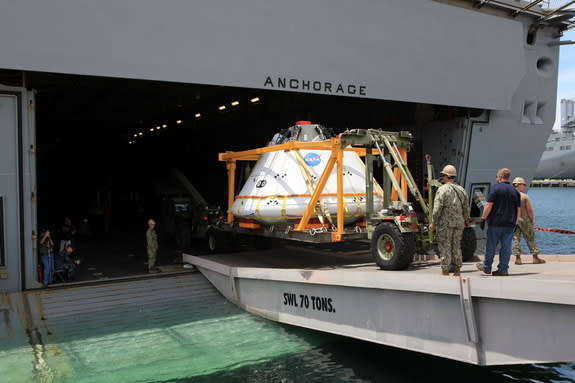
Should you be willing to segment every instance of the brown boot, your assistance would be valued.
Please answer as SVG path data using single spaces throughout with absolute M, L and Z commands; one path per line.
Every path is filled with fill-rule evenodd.
M 443 269 L 442 268 L 441 275 L 444 276 L 449 276 L 449 270 Z
M 521 257 L 520 255 L 516 255 L 516 257 L 515 264 L 517 265 L 521 265 L 522 263 Z
M 460 268 L 455 268 L 453 275 L 453 276 L 458 277 L 461 275 L 460 272 Z
M 533 255 L 533 264 L 542 264 L 546 263 L 546 261 L 538 257 L 540 256 L 536 255 Z

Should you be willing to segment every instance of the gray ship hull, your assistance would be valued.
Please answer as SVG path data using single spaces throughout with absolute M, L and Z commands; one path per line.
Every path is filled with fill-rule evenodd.
M 541 160 L 535 172 L 534 178 L 543 179 L 571 179 L 575 178 L 575 150 L 573 150 L 554 157 L 548 157 L 543 155 Z
M 461 278 L 440 276 L 436 263 L 420 263 L 408 271 L 382 272 L 362 254 L 334 252 L 323 254 L 300 248 L 285 248 L 262 253 L 221 254 L 205 257 L 184 255 L 184 261 L 194 264 L 227 299 L 249 312 L 274 321 L 313 329 L 478 365 L 494 365 L 575 360 L 575 333 L 571 329 L 571 319 L 575 313 L 575 264 L 566 262 L 537 265 L 537 269 L 508 279 L 481 275 L 473 263 L 463 265 Z
M 573 126 L 572 114 L 562 113 L 562 121 L 566 121 L 562 127 L 561 131 L 554 132 L 549 136 L 545 150 L 542 155 L 534 177 L 540 179 L 558 179 L 575 178 L 575 129 Z M 562 100 L 562 105 L 574 103 L 570 100 Z

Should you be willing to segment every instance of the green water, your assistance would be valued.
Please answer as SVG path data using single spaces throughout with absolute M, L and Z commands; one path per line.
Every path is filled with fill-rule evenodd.
M 45 334 L 42 345 L 31 346 L 27 341 L 0 343 L 0 382 L 84 383 L 93 382 L 377 382 L 418 382 L 436 380 L 466 382 L 575 382 L 575 364 L 534 365 L 503 367 L 478 367 L 337 336 L 270 322 L 246 313 L 215 294 L 199 299 L 185 299 L 150 305 L 129 305 L 115 310 L 50 319 L 48 324 L 49 334 Z
M 175 381 L 192 377 L 216 375 L 224 371 L 232 371 L 253 364 L 261 364 L 310 349 L 323 342 L 321 333 L 300 336 L 301 331 L 287 331 L 271 322 L 262 320 L 247 314 L 215 293 L 209 298 L 169 301 L 164 304 L 142 305 L 127 305 L 119 309 L 48 319 L 48 334 L 44 334 L 41 344 L 33 346 L 22 337 L 20 344 L 1 344 L 0 349 L 0 382 L 42 382 L 59 383 Z

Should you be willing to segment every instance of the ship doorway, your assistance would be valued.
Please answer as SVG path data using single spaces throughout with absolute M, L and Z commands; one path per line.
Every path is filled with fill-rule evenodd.
M 425 176 L 423 138 L 432 133 L 430 129 L 467 117 L 468 111 L 454 107 L 423 105 L 415 103 L 237 88 L 34 72 L 27 74 L 28 86 L 36 91 L 37 183 L 38 229 L 49 229 L 54 233 L 55 247 L 59 250 L 61 240 L 65 239 L 62 227 L 68 217 L 75 228 L 75 253 L 82 262 L 75 269 L 74 281 L 63 279 L 59 283 L 86 282 L 147 275 L 145 234 L 149 217 L 158 221 L 157 229 L 160 242 L 159 265 L 165 272 L 182 272 L 181 252 L 201 254 L 208 252 L 205 239 L 188 235 L 194 224 L 186 221 L 195 214 L 194 205 L 198 199 L 186 184 L 190 184 L 209 206 L 225 210 L 227 188 L 225 164 L 218 161 L 218 152 L 243 150 L 265 145 L 277 131 L 289 127 L 297 120 L 307 120 L 329 127 L 337 134 L 347 129 L 376 128 L 393 131 L 410 130 L 416 138 L 408 159 L 417 182 L 423 184 Z

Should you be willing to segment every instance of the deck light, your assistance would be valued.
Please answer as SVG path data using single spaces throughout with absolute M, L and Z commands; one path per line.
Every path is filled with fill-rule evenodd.
M 195 116 L 195 118 L 200 118 L 201 117 L 201 113 L 196 113 Z
M 166 129 L 164 128 L 167 128 L 167 126 L 168 125 L 164 124 L 163 123 L 162 128 Z
M 235 101 L 231 102 L 232 107 L 233 106 L 235 106 L 239 105 L 239 101 Z
M 181 125 L 182 124 L 182 120 L 177 120 L 176 123 L 177 125 Z
M 225 110 L 226 108 L 226 106 L 224 105 L 220 105 L 218 109 L 221 111 Z
M 140 137 L 141 136 L 144 134 L 141 132 L 138 133 Z
M 256 103 L 260 101 L 259 97 L 255 97 L 250 100 L 252 103 Z

